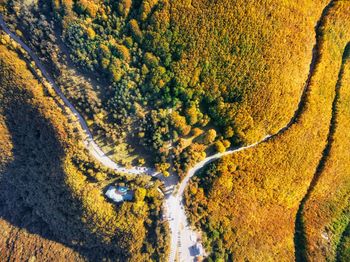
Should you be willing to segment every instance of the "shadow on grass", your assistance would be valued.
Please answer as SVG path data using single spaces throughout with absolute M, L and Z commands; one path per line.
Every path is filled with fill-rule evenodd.
M 106 259 L 126 261 L 128 253 L 117 246 L 118 237 L 125 238 L 123 231 L 117 232 L 114 238 L 110 243 L 106 243 L 98 233 L 92 233 L 81 220 L 83 212 L 82 203 L 74 199 L 70 190 L 65 182 L 65 173 L 63 169 L 65 155 L 64 146 L 57 136 L 56 131 L 49 120 L 42 116 L 38 109 L 29 104 L 26 95 L 24 98 L 8 99 L 4 106 L 4 112 L 6 125 L 11 135 L 13 147 L 13 161 L 6 166 L 4 173 L 0 175 L 0 217 L 6 220 L 16 227 L 24 228 L 31 233 L 39 235 L 44 238 L 58 242 L 77 251 L 89 261 L 101 261 Z M 14 87 L 11 91 L 20 98 L 23 91 Z
M 349 261 L 350 255 L 350 248 L 349 244 L 350 234 L 350 222 L 344 231 L 341 237 L 337 247 L 336 260 L 338 262 L 340 262 Z
M 308 189 L 299 206 L 295 221 L 295 233 L 294 237 L 295 251 L 296 261 L 308 261 L 307 254 L 307 239 L 305 233 L 305 227 L 303 217 L 304 208 L 305 204 L 309 198 L 314 188 L 318 183 L 319 179 L 322 174 L 330 152 L 334 138 L 337 126 L 337 105 L 339 98 L 339 91 L 341 87 L 341 83 L 344 71 L 344 65 L 346 61 L 350 58 L 350 43 L 348 43 L 344 50 L 342 61 L 342 65 L 338 76 L 338 80 L 336 85 L 335 96 L 332 106 L 332 114 L 326 146 L 322 154 L 322 157 L 317 167 L 316 171 Z

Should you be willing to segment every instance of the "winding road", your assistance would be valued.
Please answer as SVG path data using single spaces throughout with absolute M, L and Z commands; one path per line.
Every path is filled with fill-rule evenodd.
M 191 248 L 195 243 L 199 242 L 199 237 L 197 233 L 191 229 L 187 219 L 183 202 L 184 191 L 190 180 L 194 176 L 197 171 L 201 169 L 206 165 L 224 156 L 232 154 L 246 149 L 251 148 L 267 140 L 272 136 L 268 135 L 260 141 L 255 143 L 248 146 L 242 147 L 213 155 L 206 158 L 200 162 L 190 169 L 186 176 L 181 182 L 176 193 L 172 194 L 168 194 L 166 197 L 166 206 L 170 220 L 169 222 L 171 231 L 171 245 L 170 262 L 175 261 L 176 251 L 179 253 L 180 261 L 193 261 L 193 256 L 191 253 Z M 171 186 L 170 182 L 168 186 Z
M 6 33 L 26 51 L 42 74 L 48 83 L 54 90 L 71 112 L 78 121 L 79 124 L 84 133 L 84 143 L 88 149 L 91 154 L 105 166 L 109 168 L 113 169 L 119 172 L 126 172 L 132 174 L 142 174 L 144 173 L 153 174 L 154 171 L 152 169 L 148 169 L 133 167 L 135 168 L 126 169 L 118 165 L 107 156 L 104 153 L 96 143 L 94 142 L 93 137 L 84 119 L 81 115 L 69 101 L 64 95 L 60 89 L 46 69 L 32 50 L 18 37 L 10 31 L 2 17 L 0 14 L 0 26 L 5 33 Z
M 18 37 L 9 30 L 0 14 L 0 26 L 4 31 L 28 53 L 44 77 L 76 118 L 79 125 L 84 133 L 84 143 L 91 155 L 104 165 L 118 172 L 122 172 L 131 174 L 140 175 L 145 174 L 157 177 L 164 182 L 166 189 L 164 206 L 165 216 L 167 217 L 171 231 L 171 241 L 169 262 L 173 262 L 176 258 L 180 261 L 194 261 L 195 257 L 191 252 L 192 246 L 200 241 L 198 234 L 191 229 L 187 219 L 183 202 L 183 197 L 185 189 L 191 178 L 195 173 L 206 165 L 224 156 L 228 155 L 254 147 L 282 133 L 296 121 L 302 110 L 304 97 L 306 96 L 308 84 L 310 80 L 309 76 L 299 100 L 298 106 L 291 120 L 276 133 L 273 135 L 268 135 L 258 142 L 242 147 L 213 155 L 206 158 L 190 169 L 186 176 L 178 186 L 178 177 L 174 175 L 165 177 L 150 168 L 135 167 L 127 169 L 118 165 L 105 154 L 94 141 L 91 133 L 84 119 L 64 95 L 58 86 L 33 51 Z M 313 57 L 310 66 L 310 73 L 314 67 L 316 54 L 314 47 Z

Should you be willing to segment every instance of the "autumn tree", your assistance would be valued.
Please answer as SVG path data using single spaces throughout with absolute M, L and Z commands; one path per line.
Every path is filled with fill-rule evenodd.
M 214 142 L 216 138 L 217 133 L 216 133 L 215 129 L 209 129 L 205 134 L 203 140 L 205 144 L 210 144 Z
M 215 148 L 217 152 L 222 153 L 226 151 L 226 147 L 225 146 L 221 141 L 217 141 L 215 144 Z
M 127 17 L 130 11 L 130 9 L 132 5 L 132 0 L 123 0 L 118 3 L 118 11 L 122 16 Z
M 175 111 L 171 114 L 172 123 L 174 127 L 178 132 L 180 134 L 184 136 L 188 135 L 190 133 L 191 129 L 192 128 L 188 125 L 187 124 L 185 117 L 180 115 L 180 114 Z

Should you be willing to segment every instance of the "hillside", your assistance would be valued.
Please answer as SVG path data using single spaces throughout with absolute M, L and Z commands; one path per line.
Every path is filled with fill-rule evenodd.
M 348 206 L 349 186 L 347 182 L 349 177 L 348 171 L 341 168 L 346 165 L 347 149 L 336 144 L 337 138 L 340 144 L 346 142 L 342 138 L 346 131 L 348 96 L 346 81 L 348 72 L 347 61 L 348 50 L 347 45 L 350 39 L 349 22 L 347 15 L 350 10 L 348 1 L 335 1 L 326 8 L 317 30 L 317 43 L 315 49 L 315 64 L 311 71 L 305 99 L 294 121 L 277 135 L 256 147 L 225 157 L 210 165 L 195 178 L 188 191 L 187 204 L 192 222 L 206 232 L 206 243 L 212 252 L 211 257 L 218 258 L 256 261 L 283 260 L 293 261 L 296 255 L 297 261 L 305 261 L 305 255 L 308 259 L 317 261 L 326 256 L 324 252 L 333 260 L 335 258 L 334 251 L 348 222 Z M 307 191 L 313 190 L 306 204 L 301 221 L 305 221 L 305 231 L 297 213 L 300 204 Z M 330 232 L 326 229 L 332 252 L 322 249 L 328 249 L 328 244 L 319 246 L 322 250 L 316 251 L 325 228 L 329 228 Z M 327 194 L 327 186 L 331 189 L 332 195 Z M 335 184 L 338 191 L 334 194 Z M 330 175 L 337 173 L 338 177 Z
M 347 151 L 349 147 L 348 143 L 350 142 L 349 136 L 350 100 L 350 45 L 348 44 L 345 51 L 343 64 L 340 75 L 340 80 L 337 84 L 339 91 L 336 103 L 335 112 L 333 116 L 333 127 L 330 131 L 326 150 L 316 172 L 314 181 L 307 195 L 304 197 L 303 206 L 299 209 L 302 229 L 305 234 L 305 252 L 304 257 L 319 260 L 325 258 L 331 261 L 337 256 L 337 248 L 342 236 L 350 222 L 350 207 L 349 203 L 350 191 L 349 171 L 350 159 Z
M 152 163 L 163 172 L 171 171 L 169 159 L 175 156 L 174 169 L 182 176 L 191 165 L 204 157 L 202 153 L 211 154 L 216 151 L 222 151 L 232 146 L 255 142 L 268 134 L 273 134 L 288 122 L 297 106 L 308 74 L 314 40 L 314 28 L 327 1 L 291 1 L 282 3 L 274 0 L 253 2 L 247 4 L 243 1 L 172 1 L 168 0 L 152 1 L 54 1 L 29 5 L 13 0 L 8 3 L 8 20 L 17 27 L 48 64 L 65 93 L 88 121 L 99 144 L 122 164 Z M 215 131 L 212 139 L 205 138 Z
M 23 61 L 12 51 L 14 44 L 8 43 L 9 48 L 0 44 L 0 76 L 2 80 L 0 89 L 1 115 L 1 150 L 0 189 L 1 242 L 0 240 L 1 259 L 26 260 L 32 259 L 47 260 L 61 258 L 67 260 L 97 260 L 108 259 L 120 261 L 127 259 L 131 261 L 147 260 L 151 258 L 158 260 L 166 254 L 166 229 L 159 223 L 161 199 L 156 189 L 158 185 L 150 186 L 148 178 L 143 179 L 117 174 L 100 166 L 88 157 L 80 141 L 79 133 L 75 131 L 71 121 L 60 107 L 56 97 L 51 95 L 33 76 Z M 145 190 L 145 195 L 133 201 L 116 206 L 108 202 L 101 193 L 105 186 L 118 181 L 126 184 L 135 190 Z M 1 39 L 6 42 L 6 38 Z
M 126 0 L 0 0 L 0 261 L 168 261 L 172 262 L 275 261 L 350 261 L 350 253 L 350 0 Z

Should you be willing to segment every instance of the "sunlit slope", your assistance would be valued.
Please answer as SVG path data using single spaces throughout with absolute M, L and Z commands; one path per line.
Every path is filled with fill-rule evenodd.
M 62 90 L 87 121 L 94 136 L 102 148 L 114 154 L 113 158 L 124 165 L 142 163 L 155 164 L 158 169 L 167 172 L 171 171 L 168 167 L 173 164 L 180 175 L 198 158 L 203 156 L 196 151 L 204 151 L 208 154 L 234 146 L 256 142 L 267 135 L 276 133 L 293 115 L 308 77 L 315 37 L 314 29 L 328 0 L 279 1 L 275 0 L 253 1 L 231 0 L 207 1 L 200 0 L 116 1 L 98 1 L 90 0 L 37 2 L 26 7 L 20 0 L 14 0 L 6 5 L 8 25 L 16 24 L 47 64 L 47 69 L 54 72 Z M 209 129 L 214 129 L 216 133 L 214 140 L 208 143 L 202 138 L 209 134 Z M 181 138 L 195 138 L 193 146 L 188 146 Z
M 192 220 L 206 231 L 209 239 L 208 243 L 213 249 L 212 256 L 217 257 L 232 257 L 238 260 L 265 261 L 294 261 L 294 223 L 299 204 L 305 194 L 314 175 L 326 144 L 331 122 L 333 103 L 344 51 L 346 45 L 350 39 L 350 21 L 348 17 L 350 10 L 350 3 L 346 1 L 336 1 L 328 7 L 322 18 L 318 31 L 315 67 L 311 72 L 307 95 L 302 104 L 302 109 L 295 123 L 272 139 L 254 148 L 228 156 L 210 166 L 198 179 L 188 192 L 193 196 L 189 206 L 193 215 Z M 194 186 L 198 183 L 199 189 Z
M 77 134 L 73 132 L 74 124 L 63 113 L 58 104 L 36 80 L 27 68 L 25 62 L 19 59 L 15 53 L 0 44 L 0 76 L 1 80 L 0 93 L 0 124 L 1 136 L 0 151 L 6 154 L 1 154 L 0 173 L 0 204 L 1 228 L 0 249 L 5 251 L 0 253 L 0 259 L 28 260 L 32 257 L 44 261 L 53 259 L 72 260 L 83 259 L 94 260 L 110 259 L 116 261 L 133 260 L 137 261 L 148 260 L 151 256 L 159 259 L 158 247 L 153 248 L 152 239 L 158 238 L 152 223 L 145 224 L 145 220 L 150 218 L 150 212 L 156 213 L 161 203 L 156 200 L 156 189 L 151 187 L 147 191 L 147 196 L 153 203 L 152 209 L 143 199 L 123 204 L 117 208 L 106 200 L 102 194 L 103 186 L 113 181 L 117 174 L 102 168 L 87 156 Z M 157 244 L 161 249 L 164 243 L 159 238 Z M 151 252 L 142 250 L 145 243 Z M 119 177 L 126 182 L 126 178 Z
M 303 208 L 302 217 L 306 241 L 306 254 L 308 258 L 314 261 L 321 261 L 324 259 L 331 261 L 335 259 L 336 255 L 337 245 L 349 222 L 350 216 L 350 156 L 349 152 L 350 146 L 350 61 L 348 56 L 344 65 L 343 74 L 339 86 L 339 96 L 336 111 L 336 117 L 335 130 L 331 140 L 330 150 L 325 159 L 324 165 L 319 173 L 319 178 L 316 185 L 312 190 Z
M 215 122 L 224 129 L 231 126 L 242 140 L 248 142 L 254 142 L 268 134 L 272 134 L 288 122 L 293 114 L 306 81 L 309 69 L 315 37 L 314 29 L 323 9 L 329 1 L 311 1 L 307 0 L 291 1 L 240 1 L 221 0 L 217 1 L 196 0 L 192 1 L 172 1 L 171 10 L 171 17 L 174 45 L 183 46 L 181 59 L 173 64 L 173 70 L 179 82 L 194 92 L 198 91 L 210 104 L 210 114 Z
M 77 1 L 76 8 L 68 1 L 54 1 L 56 5 L 64 9 L 64 31 L 68 45 L 77 63 L 88 67 L 93 65 L 95 71 L 112 72 L 114 76 L 122 73 L 125 68 L 132 67 L 141 77 L 142 81 L 130 82 L 135 72 L 126 79 L 123 75 L 113 80 L 118 83 L 125 78 L 123 86 L 112 87 L 122 91 L 127 82 L 134 87 L 124 91 L 126 93 L 140 91 L 142 95 L 142 103 L 154 109 L 169 107 L 186 117 L 189 125 L 205 126 L 207 122 L 201 120 L 204 114 L 223 135 L 235 142 L 254 142 L 267 134 L 276 132 L 281 126 L 285 125 L 293 114 L 306 81 L 309 69 L 314 41 L 314 28 L 328 0 L 307 0 L 289 1 L 267 0 L 262 1 L 224 0 L 215 1 L 203 0 L 168 0 L 146 1 L 123 1 L 118 5 L 108 1 Z M 123 67 L 118 64 L 106 69 L 111 55 L 101 59 L 101 55 L 108 45 L 112 56 L 121 51 L 113 51 L 113 42 L 120 42 L 127 46 L 123 48 L 127 58 L 123 60 Z M 80 31 L 72 31 L 77 22 L 90 32 L 89 38 Z M 124 15 L 120 15 L 123 5 L 128 10 Z M 80 32 L 83 37 L 71 40 Z M 77 17 L 73 11 L 83 14 Z M 119 94 L 114 100 L 121 100 Z M 111 106 L 107 111 L 114 112 Z M 134 60 L 138 63 L 129 62 Z

